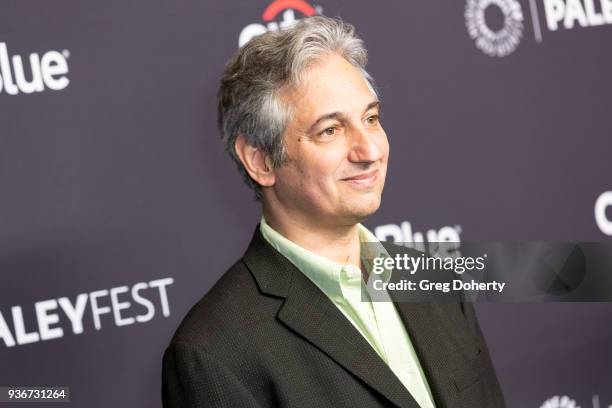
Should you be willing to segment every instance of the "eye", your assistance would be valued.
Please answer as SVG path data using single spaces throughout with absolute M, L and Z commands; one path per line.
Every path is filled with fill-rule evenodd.
M 379 115 L 372 115 L 366 118 L 366 122 L 370 125 L 376 125 L 379 121 Z
M 337 132 L 337 127 L 328 127 L 321 132 L 321 135 L 326 136 L 334 136 Z

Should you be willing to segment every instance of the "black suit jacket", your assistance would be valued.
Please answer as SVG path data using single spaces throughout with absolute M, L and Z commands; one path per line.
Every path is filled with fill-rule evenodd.
M 331 407 L 385 407 L 418 408 L 417 403 L 395 375 L 361 335 L 319 288 L 267 242 L 260 233 L 258 225 L 247 251 L 191 310 L 178 328 L 163 357 L 162 396 L 164 407 L 290 407 L 294 408 Z M 502 394 L 471 304 L 452 301 L 452 303 L 396 303 L 396 307 L 412 340 L 438 408 L 504 407 Z M 393 251 L 410 251 L 402 247 L 387 246 Z

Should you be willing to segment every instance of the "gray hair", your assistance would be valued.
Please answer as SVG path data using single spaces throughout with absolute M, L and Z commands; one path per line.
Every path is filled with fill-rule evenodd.
M 247 144 L 259 149 L 270 158 L 274 168 L 282 166 L 286 161 L 286 153 L 282 137 L 292 114 L 292 107 L 281 100 L 281 90 L 299 85 L 303 74 L 311 64 L 326 55 L 337 53 L 362 72 L 369 86 L 376 95 L 372 79 L 365 69 L 367 53 L 362 40 L 357 37 L 353 26 L 340 20 L 322 16 L 314 16 L 302 19 L 288 27 L 258 35 L 241 47 L 228 62 L 222 75 L 218 95 L 218 125 L 226 150 L 237 165 L 240 173 L 248 186 L 254 190 L 256 199 L 261 200 L 261 188 L 257 182 L 250 177 L 236 153 L 235 146 L 236 138 L 240 135 L 245 138 Z

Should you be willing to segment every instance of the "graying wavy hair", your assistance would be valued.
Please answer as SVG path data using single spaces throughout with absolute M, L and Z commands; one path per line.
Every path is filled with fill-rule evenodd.
M 249 175 L 236 153 L 235 142 L 239 135 L 243 136 L 248 145 L 258 148 L 269 157 L 274 168 L 282 166 L 286 161 L 286 154 L 282 136 L 292 114 L 292 107 L 281 99 L 281 90 L 299 85 L 304 72 L 313 62 L 331 53 L 340 55 L 362 72 L 370 88 L 375 93 L 372 79 L 365 69 L 367 61 L 367 52 L 361 39 L 357 37 L 353 26 L 340 20 L 321 16 L 315 16 L 303 19 L 288 27 L 258 35 L 240 48 L 229 60 L 222 75 L 218 95 L 218 125 L 226 150 L 237 165 L 240 173 L 248 186 L 254 190 L 256 200 L 261 200 L 261 187 Z

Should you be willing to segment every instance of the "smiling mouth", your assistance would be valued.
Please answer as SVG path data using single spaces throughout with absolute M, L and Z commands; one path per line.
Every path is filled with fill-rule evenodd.
M 369 172 L 360 174 L 355 176 L 343 179 L 341 180 L 349 182 L 354 185 L 359 186 L 369 186 L 373 185 L 376 180 L 378 176 L 378 170 L 374 170 Z

